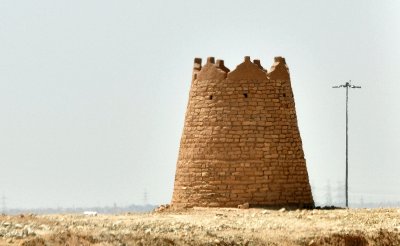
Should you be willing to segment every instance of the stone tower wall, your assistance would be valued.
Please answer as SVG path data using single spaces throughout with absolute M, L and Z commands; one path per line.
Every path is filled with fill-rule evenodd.
M 192 81 L 177 165 L 172 204 L 178 207 L 206 206 L 211 207 L 235 207 L 239 204 L 248 203 L 252 206 L 314 206 L 296 117 L 295 106 L 288 69 L 284 58 L 277 56 L 269 72 L 262 67 L 259 60 L 251 62 L 249 57 L 232 72 L 224 66 L 223 61 L 210 57 L 202 68 L 200 58 L 195 59 Z

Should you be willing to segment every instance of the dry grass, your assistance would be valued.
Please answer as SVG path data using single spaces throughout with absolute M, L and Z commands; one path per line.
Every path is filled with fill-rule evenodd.
M 286 211 L 259 209 L 227 209 L 195 208 L 186 210 L 175 211 L 169 210 L 159 212 L 140 214 L 103 215 L 92 217 L 81 215 L 50 215 L 0 216 L 0 245 L 157 245 L 400 245 L 400 209 L 368 209 L 306 210 Z

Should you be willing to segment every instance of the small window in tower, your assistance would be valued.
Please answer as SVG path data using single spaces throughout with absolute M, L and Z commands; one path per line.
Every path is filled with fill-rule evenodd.
M 287 94 L 283 93 L 283 97 L 286 97 L 286 95 Z
M 210 95 L 209 98 L 209 100 L 212 100 L 213 99 L 213 95 Z
M 243 94 L 245 98 L 248 98 L 248 94 L 246 93 Z

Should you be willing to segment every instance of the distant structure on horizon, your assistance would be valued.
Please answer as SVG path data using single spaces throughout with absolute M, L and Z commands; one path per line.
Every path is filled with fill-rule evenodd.
M 195 58 L 191 85 L 176 170 L 172 205 L 176 207 L 234 207 L 248 202 L 252 207 L 269 206 L 313 207 L 314 204 L 296 116 L 295 105 L 288 68 L 283 57 L 275 57 L 275 61 L 269 71 L 263 68 L 259 60 L 251 61 L 247 55 L 243 62 L 232 71 L 225 67 L 223 59 L 215 61 L 213 57 L 207 58 L 207 62 L 203 67 L 200 58 Z

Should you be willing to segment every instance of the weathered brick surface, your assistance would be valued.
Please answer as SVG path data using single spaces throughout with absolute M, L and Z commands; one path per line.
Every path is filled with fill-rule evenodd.
M 313 200 L 296 117 L 295 106 L 288 68 L 284 58 L 277 56 L 270 71 L 265 70 L 258 59 L 251 63 L 249 56 L 230 73 L 221 60 L 215 61 L 211 56 L 203 67 L 200 58 L 195 58 L 192 81 L 177 164 L 172 205 L 179 207 L 208 206 L 213 207 L 233 207 L 247 202 L 252 206 L 313 206 Z

